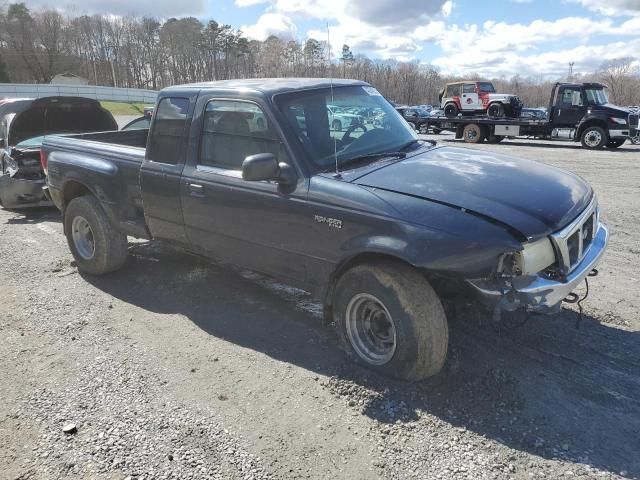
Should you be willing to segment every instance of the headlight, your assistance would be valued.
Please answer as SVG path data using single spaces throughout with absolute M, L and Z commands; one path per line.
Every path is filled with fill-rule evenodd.
M 515 265 L 522 274 L 535 274 L 545 269 L 555 263 L 556 259 L 553 247 L 549 239 L 545 237 L 537 241 L 524 244 L 523 250 L 516 253 L 514 257 Z
M 614 117 L 610 117 L 610 120 L 614 123 L 621 125 L 626 125 L 627 123 L 627 119 L 625 118 Z

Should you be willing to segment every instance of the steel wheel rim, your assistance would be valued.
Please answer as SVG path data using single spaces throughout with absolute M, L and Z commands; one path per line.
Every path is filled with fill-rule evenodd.
M 350 301 L 346 310 L 346 329 L 349 340 L 354 350 L 360 358 L 372 365 L 384 365 L 392 359 L 395 353 L 397 342 L 397 338 L 395 324 L 386 306 L 377 298 L 369 294 L 362 293 L 354 296 Z
M 599 132 L 594 130 L 589 132 L 585 135 L 585 143 L 590 147 L 595 147 L 599 145 L 602 141 L 602 136 Z
M 81 216 L 77 216 L 73 219 L 71 228 L 72 230 L 72 237 L 76 250 L 81 257 L 86 260 L 93 258 L 95 251 L 95 241 L 93 232 L 87 220 Z
M 471 140 L 473 140 L 477 138 L 478 134 L 479 133 L 475 130 L 468 130 L 467 133 L 467 138 Z

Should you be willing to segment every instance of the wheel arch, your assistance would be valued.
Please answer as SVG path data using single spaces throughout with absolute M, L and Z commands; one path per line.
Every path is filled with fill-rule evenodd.
M 359 265 L 367 264 L 372 265 L 388 262 L 401 264 L 412 268 L 420 272 L 427 278 L 429 276 L 427 271 L 418 267 L 406 258 L 398 253 L 372 250 L 368 251 L 362 251 L 349 256 L 340 261 L 331 274 L 324 294 L 324 313 L 326 321 L 330 321 L 332 317 L 333 298 L 336 285 L 343 274 L 349 270 Z
M 604 119 L 595 117 L 597 118 L 590 118 L 584 121 L 579 125 L 577 133 L 575 137 L 575 141 L 580 141 L 584 130 L 590 127 L 595 126 L 603 128 L 607 135 L 609 134 L 609 130 L 606 123 Z
M 119 229 L 118 217 L 112 205 L 83 182 L 75 179 L 70 179 L 64 183 L 62 190 L 62 207 L 63 227 L 65 224 L 64 219 L 66 208 L 73 199 L 83 196 L 92 196 L 96 198 L 107 215 L 112 224 Z
M 94 192 L 85 184 L 79 181 L 75 180 L 69 180 L 64 184 L 63 189 L 63 193 L 62 197 L 63 201 L 63 209 L 75 198 L 86 195 L 91 195 L 96 196 Z

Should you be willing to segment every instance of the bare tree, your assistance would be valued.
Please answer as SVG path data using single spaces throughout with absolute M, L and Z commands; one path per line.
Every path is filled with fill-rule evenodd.
M 54 9 L 42 9 L 32 13 L 22 2 L 0 7 L 0 54 L 10 75 L 0 74 L 0 81 L 37 82 L 47 82 L 58 73 L 71 72 L 84 76 L 95 84 L 159 89 L 172 84 L 233 78 L 298 76 L 333 77 L 349 77 L 369 82 L 388 98 L 398 103 L 410 104 L 437 103 L 439 91 L 447 81 L 462 80 L 461 76 L 443 75 L 431 65 L 415 62 L 399 62 L 392 60 L 373 60 L 344 45 L 339 58 L 330 59 L 327 42 L 311 38 L 301 42 L 271 36 L 264 41 L 250 40 L 240 31 L 212 20 L 204 24 L 194 17 L 170 18 L 165 21 L 147 17 L 117 17 L 102 15 L 66 17 Z M 612 100 L 621 105 L 640 104 L 640 79 L 635 58 L 622 58 L 607 62 L 594 74 L 574 74 L 574 81 L 601 81 L 609 86 Z M 492 79 L 497 89 L 519 95 L 527 106 L 543 106 L 548 104 L 553 80 L 544 77 L 526 78 L 517 75 Z M 465 75 L 465 79 L 483 80 L 482 75 Z
M 599 70 L 598 75 L 601 79 L 609 88 L 611 100 L 615 103 L 622 105 L 629 105 L 632 103 L 637 103 L 639 83 L 638 80 L 638 68 L 634 63 L 634 59 L 629 57 L 625 57 L 616 59 L 603 63 Z

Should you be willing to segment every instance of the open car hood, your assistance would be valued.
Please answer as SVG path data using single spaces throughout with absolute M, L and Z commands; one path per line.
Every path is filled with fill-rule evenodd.
M 29 101 L 15 102 L 15 110 L 6 114 L 15 113 L 9 125 L 9 145 L 15 145 L 25 140 L 53 133 L 77 133 L 114 130 L 118 129 L 117 123 L 111 113 L 102 107 L 98 101 L 81 97 L 46 97 Z
M 579 177 L 571 173 L 537 162 L 491 153 L 462 148 L 439 147 L 374 170 L 350 180 L 362 186 L 408 195 L 461 208 L 507 225 L 530 239 L 546 235 L 565 226 L 587 207 L 593 196 L 592 188 Z

